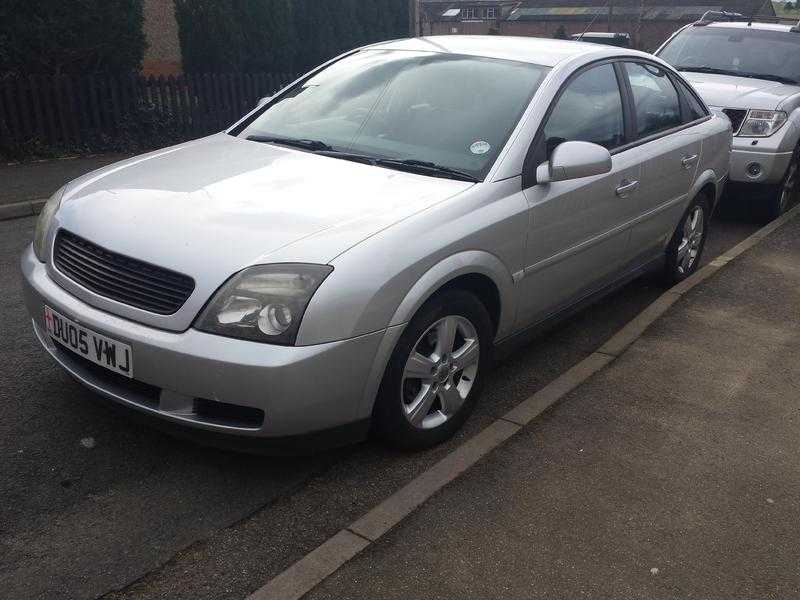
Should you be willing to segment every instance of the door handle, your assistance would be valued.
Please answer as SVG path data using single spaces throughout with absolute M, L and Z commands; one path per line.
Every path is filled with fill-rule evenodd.
M 631 193 L 635 191 L 639 188 L 640 183 L 638 180 L 630 181 L 626 179 L 621 182 L 620 186 L 616 188 L 615 192 L 617 196 L 621 198 L 625 198 Z
M 682 165 L 684 169 L 688 169 L 692 167 L 699 157 L 696 153 L 695 155 L 690 155 L 684 156 L 681 160 Z

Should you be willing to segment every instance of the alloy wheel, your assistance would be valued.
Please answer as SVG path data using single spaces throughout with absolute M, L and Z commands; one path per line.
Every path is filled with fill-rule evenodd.
M 692 210 L 684 222 L 683 233 L 682 239 L 677 249 L 677 270 L 682 275 L 689 274 L 695 265 L 701 249 L 704 233 L 704 211 L 702 206 L 696 205 Z
M 779 214 L 783 214 L 789 206 L 796 187 L 798 170 L 798 161 L 793 161 L 790 165 L 782 186 L 780 191 L 779 206 Z
M 401 398 L 404 414 L 413 427 L 424 429 L 432 429 L 438 427 L 457 414 L 467 398 L 475 383 L 480 359 L 480 348 L 478 334 L 474 325 L 466 317 L 450 315 L 436 321 L 422 334 L 413 347 L 404 369 L 401 386 Z

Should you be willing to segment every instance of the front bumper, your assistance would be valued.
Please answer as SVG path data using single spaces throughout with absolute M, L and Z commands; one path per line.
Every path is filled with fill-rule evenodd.
M 780 183 L 791 161 L 793 152 L 784 152 L 751 146 L 752 140 L 746 139 L 744 145 L 734 137 L 734 145 L 731 156 L 730 178 L 731 182 L 771 185 Z M 752 164 L 760 164 L 760 173 L 756 176 L 748 175 L 748 167 Z
M 170 422 L 216 433 L 255 438 L 290 438 L 342 428 L 352 430 L 351 424 L 367 422 L 372 405 L 364 399 L 378 388 L 375 379 L 382 375 L 381 361 L 387 359 L 387 331 L 379 331 L 352 339 L 307 347 L 282 347 L 226 338 L 190 329 L 181 333 L 164 331 L 129 321 L 94 308 L 79 300 L 54 283 L 29 246 L 21 260 L 26 304 L 37 336 L 42 344 L 59 364 L 85 385 L 116 402 Z M 81 357 L 52 341 L 47 334 L 43 318 L 45 305 L 97 332 L 132 346 L 135 382 L 94 366 Z

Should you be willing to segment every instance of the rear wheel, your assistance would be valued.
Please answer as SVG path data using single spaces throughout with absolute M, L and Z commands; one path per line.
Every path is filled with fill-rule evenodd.
M 410 449 L 420 449 L 435 445 L 451 437 L 461 426 L 472 411 L 480 393 L 484 373 L 488 367 L 492 335 L 491 320 L 485 307 L 474 294 L 460 290 L 449 290 L 429 300 L 411 321 L 397 344 L 382 381 L 373 416 L 375 428 L 380 436 L 395 446 Z
M 708 199 L 704 196 L 699 196 L 693 200 L 678 226 L 666 251 L 665 278 L 666 282 L 671 285 L 679 282 L 688 277 L 697 270 L 704 249 L 710 215 L 710 205 Z
M 789 209 L 794 199 L 797 192 L 798 182 L 800 178 L 800 148 L 794 152 L 791 162 L 780 184 L 771 190 L 760 212 L 760 216 L 765 220 L 772 220 L 780 216 Z

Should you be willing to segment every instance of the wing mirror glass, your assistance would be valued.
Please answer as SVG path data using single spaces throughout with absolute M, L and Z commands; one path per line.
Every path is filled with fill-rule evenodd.
M 605 174 L 610 172 L 612 168 L 612 158 L 610 152 L 605 148 L 599 145 L 587 142 L 575 141 L 567 141 L 558 145 L 552 153 L 550 161 L 540 164 L 536 171 L 537 183 L 548 183 L 564 181 Z

